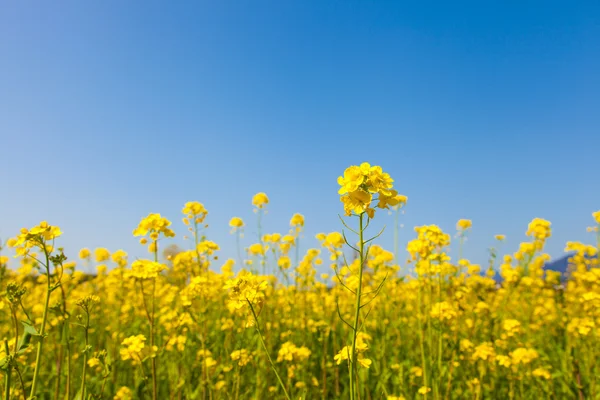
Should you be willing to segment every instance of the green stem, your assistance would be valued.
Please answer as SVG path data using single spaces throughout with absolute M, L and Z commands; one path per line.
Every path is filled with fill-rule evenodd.
M 47 321 L 49 304 L 51 292 L 50 276 L 49 255 L 44 242 L 42 242 L 42 248 L 44 252 L 46 260 L 45 268 L 46 268 L 47 287 L 41 326 L 39 334 L 39 341 L 37 346 L 35 366 L 30 394 L 29 398 L 35 398 L 37 386 L 41 363 L 41 359 L 43 350 L 43 346 L 45 335 L 45 330 Z
M 361 305 L 362 280 L 364 259 L 364 213 L 359 214 L 359 259 L 360 257 L 358 286 L 356 294 L 355 311 L 354 320 L 352 330 L 352 347 L 350 356 L 351 360 L 350 377 L 350 399 L 355 400 L 356 394 L 355 379 L 355 374 L 357 377 L 358 371 L 357 365 L 356 344 L 356 340 L 358 332 L 358 327 Z
M 152 292 L 151 305 L 150 328 L 150 342 L 151 348 L 153 348 L 155 344 L 155 317 L 156 277 L 153 281 Z M 157 400 L 158 396 L 157 379 L 157 372 L 156 359 L 158 355 L 151 358 L 152 378 L 152 399 Z M 155 262 L 158 262 L 158 244 L 156 240 L 154 255 Z
M 86 388 L 85 386 L 87 367 L 88 352 L 89 338 L 89 312 L 90 311 L 86 310 L 86 314 L 85 337 L 85 347 L 84 351 L 83 364 L 82 379 L 80 393 L 81 391 L 81 399 L 85 399 Z
M 266 354 L 272 369 L 276 376 L 281 387 L 284 392 L 286 399 L 291 400 L 291 399 L 280 376 L 277 371 L 268 350 L 264 341 L 262 333 L 260 329 L 259 323 L 253 306 L 251 302 L 247 300 L 253 317 L 256 325 L 256 329 L 259 335 L 260 341 L 264 350 Z
M 437 370 L 438 378 L 438 392 L 441 396 L 442 384 L 442 367 L 443 345 L 443 327 L 441 319 L 440 320 L 439 334 L 438 341 L 438 372 Z M 438 302 L 442 302 L 442 275 L 441 268 L 438 277 Z
M 153 282 L 152 296 L 151 311 L 151 348 L 153 348 L 155 343 L 155 299 L 156 283 L 156 279 L 154 279 Z M 157 379 L 157 370 L 156 361 L 157 355 L 151 358 L 152 376 L 153 381 L 152 384 L 153 391 L 152 399 L 157 400 L 158 396 Z
M 9 364 L 6 371 L 5 376 L 5 399 L 7 400 L 11 399 L 10 398 L 11 378 L 12 366 Z M 4 343 L 5 351 L 7 359 L 10 356 L 8 342 L 5 338 Z
M 422 323 L 420 317 L 421 309 L 422 305 L 421 296 L 421 278 L 418 274 L 418 279 L 419 283 L 417 300 L 418 300 L 417 318 L 420 341 L 421 358 L 423 379 L 423 385 L 428 388 L 427 370 L 427 366 L 425 352 L 425 347 L 424 343 L 425 341 Z M 425 400 L 427 397 L 427 393 L 425 393 L 424 396 Z

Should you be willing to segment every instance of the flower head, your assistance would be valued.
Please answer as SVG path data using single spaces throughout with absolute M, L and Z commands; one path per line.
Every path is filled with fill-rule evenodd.
M 390 175 L 384 172 L 380 166 L 372 166 L 368 163 L 363 163 L 359 166 L 351 166 L 347 168 L 342 176 L 338 177 L 340 199 L 344 206 L 345 214 L 349 216 L 353 214 L 359 215 L 366 212 L 369 217 L 373 218 L 375 210 L 371 205 L 374 195 L 379 196 L 375 199 L 379 202 L 375 207 L 382 208 L 387 208 L 398 205 L 404 198 L 399 197 L 397 191 L 393 190 L 393 180 Z
M 255 194 L 252 199 L 252 204 L 259 209 L 263 209 L 269 202 L 269 199 L 267 195 L 263 192 L 258 192 L 260 193 Z
M 161 233 L 166 237 L 174 237 L 175 233 L 169 228 L 171 222 L 157 213 L 151 213 L 146 217 L 141 220 L 137 228 L 133 232 L 133 236 L 145 236 L 149 234 L 152 240 L 156 241 Z
M 236 278 L 228 280 L 224 285 L 224 289 L 229 291 L 229 305 L 234 309 L 240 309 L 250 305 L 261 305 L 265 296 L 264 292 L 267 286 L 267 281 L 258 276 L 256 276 L 246 270 L 241 270 L 238 274 Z

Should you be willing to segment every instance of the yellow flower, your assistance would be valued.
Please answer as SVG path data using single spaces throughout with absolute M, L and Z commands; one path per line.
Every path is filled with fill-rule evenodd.
M 132 263 L 131 268 L 129 275 L 135 278 L 143 280 L 150 279 L 154 279 L 158 277 L 160 273 L 166 269 L 166 266 L 163 264 L 149 260 L 141 259 L 142 260 L 137 260 Z
M 187 202 L 181 212 L 187 216 L 184 218 L 184 222 L 187 226 L 192 220 L 196 224 L 202 223 L 209 212 L 206 209 L 203 204 L 196 201 L 192 202 Z
M 567 331 L 570 333 L 575 334 L 575 336 L 586 336 L 595 328 L 595 324 L 594 320 L 586 317 L 584 318 L 574 318 L 568 323 L 567 327 Z
M 127 264 L 127 255 L 128 255 L 125 251 L 121 250 L 118 250 L 112 254 L 111 258 L 113 262 L 114 262 L 121 267 L 125 267 Z
M 223 388 L 225 387 L 226 383 L 227 382 L 223 380 L 219 380 L 215 385 L 215 390 L 219 391 Z
M 79 258 L 84 260 L 89 259 L 91 255 L 90 250 L 86 248 L 82 248 L 79 253 Z
M 597 224 L 600 224 L 600 210 L 597 211 L 593 213 L 592 214 L 593 217 Z
M 424 386 L 423 386 L 419 388 L 418 393 L 424 395 L 425 395 L 431 391 L 431 388 Z
M 232 217 L 229 223 L 229 226 L 235 229 L 232 232 L 236 229 L 242 228 L 244 225 L 244 223 L 242 219 L 238 217 Z
M 366 341 L 371 339 L 371 336 L 363 332 L 359 332 L 356 337 L 356 345 L 355 345 L 358 364 L 365 368 L 370 368 L 372 361 L 369 359 L 364 357 L 364 353 L 369 349 L 368 345 Z M 351 361 L 355 358 L 351 356 L 352 349 L 351 346 L 344 346 L 334 357 L 334 359 L 339 366 L 343 361 L 347 360 Z
M 340 200 L 343 204 L 345 213 L 348 217 L 353 214 L 359 215 L 366 212 L 369 218 L 373 218 L 375 210 L 371 205 L 374 194 L 379 195 L 377 208 L 385 208 L 398 205 L 404 198 L 398 196 L 398 192 L 392 189 L 393 181 L 389 174 L 385 173 L 380 166 L 372 166 L 367 163 L 363 163 L 359 166 L 350 166 L 344 172 L 343 176 L 338 177 Z
M 358 215 L 364 213 L 368 208 L 370 204 L 373 196 L 369 192 L 359 189 L 350 193 L 340 198 L 343 203 L 345 212 L 347 216 L 351 215 L 353 212 Z
M 49 225 L 46 221 L 42 221 L 40 224 L 28 230 L 27 228 L 22 228 L 19 235 L 6 241 L 8 246 L 15 248 L 17 256 L 26 256 L 34 246 L 44 251 L 50 252 L 50 247 L 46 244 L 52 241 L 63 234 L 62 233 L 59 227 Z
M 304 226 L 304 216 L 300 214 L 297 213 L 293 215 L 290 221 L 290 226 L 295 227 L 300 227 Z
M 234 309 L 240 309 L 249 305 L 261 305 L 265 295 L 264 292 L 268 284 L 267 281 L 260 277 L 252 275 L 253 274 L 245 270 L 241 270 L 238 274 L 236 278 L 228 280 L 223 287 L 224 290 L 229 290 L 229 305 Z
M 393 206 L 393 209 L 397 209 L 401 208 L 405 205 L 407 204 L 408 198 L 407 196 L 399 194 L 397 194 L 396 197 L 397 204 Z
M 507 336 L 511 337 L 520 332 L 521 323 L 519 321 L 512 319 L 507 319 L 503 321 L 503 328 L 505 331 Z
M 306 347 L 298 347 L 290 341 L 283 343 L 278 353 L 277 362 L 287 361 L 292 362 L 301 362 L 307 359 L 311 355 L 311 351 Z
M 246 349 L 242 349 L 240 350 L 236 350 L 231 353 L 230 356 L 233 361 L 237 361 L 238 366 L 244 366 L 248 364 L 251 361 L 252 357 L 250 353 Z
M 92 368 L 96 366 L 100 365 L 100 360 L 94 356 L 87 361 L 88 366 Z
M 172 224 L 169 220 L 156 213 L 151 213 L 146 217 L 141 220 L 137 228 L 134 229 L 133 234 L 135 236 L 145 236 L 150 234 L 152 240 L 156 240 L 161 233 L 166 237 L 174 237 L 175 233 L 168 227 Z
M 94 251 L 95 258 L 96 262 L 103 262 L 109 259 L 110 257 L 110 252 L 105 248 L 96 248 Z
M 440 302 L 433 305 L 432 309 L 430 312 L 430 316 L 435 319 L 446 320 L 450 320 L 454 319 L 457 315 L 457 313 L 449 302 L 443 301 L 445 302 Z
M 496 360 L 500 366 L 506 367 L 507 368 L 511 366 L 511 358 L 507 356 L 503 355 L 498 355 L 496 358 Z
M 526 234 L 533 237 L 539 241 L 544 241 L 551 236 L 551 224 L 549 221 L 539 218 L 534 218 L 530 223 L 527 230 Z
M 280 268 L 285 270 L 286 269 L 290 268 L 291 264 L 291 259 L 287 256 L 281 256 L 278 261 L 278 265 Z
M 551 375 L 549 371 L 547 369 L 543 368 L 537 368 L 532 372 L 533 376 L 541 378 L 548 380 L 551 379 Z
M 344 244 L 344 239 L 342 234 L 338 232 L 330 232 L 325 238 L 325 244 L 334 248 L 341 248 Z
M 211 241 L 203 241 L 199 243 L 197 247 L 197 251 L 202 254 L 206 254 L 211 255 L 216 251 L 220 250 L 220 247 L 215 243 Z
M 506 237 L 504 236 L 506 235 L 499 234 L 497 235 L 495 235 L 494 238 L 499 241 L 504 241 Z
M 343 176 L 338 177 L 338 184 L 341 186 L 338 192 L 341 195 L 353 192 L 357 190 L 363 183 L 366 177 L 358 166 L 349 166 L 344 172 Z
M 520 347 L 512 352 L 510 352 L 511 362 L 513 365 L 524 364 L 528 364 L 534 359 L 538 358 L 538 354 L 537 350 Z
M 460 231 L 464 231 L 468 229 L 472 226 L 472 221 L 467 219 L 461 219 L 457 222 L 456 227 L 456 229 Z
M 252 199 L 252 204 L 258 208 L 258 209 L 262 209 L 263 208 L 269 203 L 269 199 L 265 193 L 261 192 L 255 194 Z
M 493 346 L 490 342 L 486 342 L 477 346 L 474 351 L 472 355 L 472 360 L 477 361 L 475 360 L 480 360 L 492 362 L 495 361 L 496 356 L 495 351 Z
M 251 255 L 255 255 L 265 256 L 269 248 L 269 246 L 260 244 L 261 243 L 256 243 L 251 245 L 248 247 L 248 251 Z
M 134 365 L 141 363 L 144 357 L 149 356 L 153 357 L 158 349 L 156 345 L 151 348 L 147 348 L 145 345 L 146 337 L 143 335 L 137 335 L 135 336 L 131 336 L 124 339 L 121 344 L 120 355 L 122 360 L 131 360 Z
M 114 400 L 132 400 L 133 396 L 132 392 L 129 388 L 122 386 L 117 392 L 113 399 Z

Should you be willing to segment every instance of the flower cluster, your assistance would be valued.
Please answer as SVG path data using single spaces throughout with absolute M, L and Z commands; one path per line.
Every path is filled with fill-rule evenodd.
M 529 225 L 526 234 L 533 237 L 538 251 L 543 246 L 547 238 L 551 237 L 551 224 L 549 221 L 539 218 L 534 218 Z
M 344 206 L 344 211 L 347 216 L 354 214 L 359 215 L 366 212 L 369 217 L 373 218 L 375 210 L 371 205 L 373 200 L 373 195 L 378 195 L 378 202 L 376 207 L 381 208 L 388 208 L 399 204 L 400 200 L 397 191 L 393 189 L 393 180 L 388 173 L 385 173 L 380 166 L 372 166 L 366 162 L 358 166 L 350 166 L 344 172 L 343 176 L 338 177 L 340 199 Z
M 369 347 L 366 341 L 372 339 L 370 335 L 362 332 L 359 332 L 356 338 L 356 358 L 359 365 L 365 368 L 371 368 L 372 360 L 364 357 L 364 353 L 369 349 Z M 353 362 L 354 358 L 351 354 L 352 352 L 352 346 L 344 346 L 334 357 L 334 359 L 339 366 L 343 361 L 348 360 L 349 362 Z
M 130 276 L 140 280 L 145 280 L 156 279 L 167 267 L 163 264 L 149 260 L 144 259 L 140 259 L 133 262 L 131 266 L 131 270 L 129 273 Z
M 267 195 L 263 192 L 258 192 L 260 193 L 255 194 L 252 199 L 252 204 L 256 207 L 255 211 L 258 209 L 263 209 L 269 203 L 269 199 Z
M 134 335 L 136 336 L 131 336 L 124 339 L 121 344 L 120 355 L 122 360 L 131 360 L 134 365 L 139 364 L 147 357 L 154 357 L 158 350 L 158 346 L 147 347 L 145 343 L 147 338 L 143 335 Z
M 42 221 L 39 225 L 35 226 L 30 229 L 22 228 L 20 233 L 17 237 L 7 240 L 7 246 L 15 248 L 16 256 L 23 256 L 28 254 L 32 248 L 37 247 L 44 251 L 52 250 L 46 243 L 50 242 L 62 235 L 61 229 L 57 226 L 49 225 L 46 221 Z
M 150 213 L 149 215 L 141 220 L 138 226 L 133 231 L 133 236 L 140 236 L 144 237 L 149 234 L 151 239 L 154 241 L 158 240 L 160 234 L 162 234 L 166 237 L 174 237 L 175 235 L 174 231 L 169 228 L 171 222 L 157 213 Z
M 182 219 L 185 225 L 190 225 L 190 223 L 199 224 L 203 223 L 208 213 L 206 209 L 203 204 L 196 201 L 192 202 L 187 202 L 183 208 L 182 213 L 186 216 Z
M 298 347 L 292 342 L 288 341 L 288 342 L 283 343 L 278 353 L 277 361 L 280 362 L 284 361 L 295 362 L 301 362 L 309 358 L 311 354 L 311 352 L 306 346 Z
M 261 306 L 265 296 L 265 292 L 268 282 L 259 276 L 254 275 L 246 270 L 241 270 L 238 274 L 236 278 L 228 280 L 224 285 L 224 289 L 229 291 L 229 305 L 231 308 L 239 310 L 249 305 L 257 305 Z

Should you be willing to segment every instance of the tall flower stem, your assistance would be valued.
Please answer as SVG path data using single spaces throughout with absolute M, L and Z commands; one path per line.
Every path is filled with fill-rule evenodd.
M 5 373 L 5 399 L 8 400 L 10 399 L 11 379 L 12 366 L 9 364 Z M 9 356 L 9 347 L 8 342 L 5 338 L 4 342 L 5 352 L 7 356 L 8 358 Z
M 355 311 L 354 320 L 352 330 L 352 347 L 350 357 L 351 366 L 350 367 L 350 400 L 355 400 L 357 396 L 358 387 L 355 387 L 355 382 L 358 372 L 356 350 L 356 345 L 359 323 L 359 319 L 361 306 L 362 282 L 364 258 L 364 213 L 359 214 L 359 255 L 360 261 L 359 268 L 358 287 L 356 292 Z
M 428 387 L 427 363 L 426 361 L 425 342 L 423 326 L 420 316 L 422 305 L 421 276 L 417 274 L 418 278 L 418 291 L 417 298 L 418 302 L 417 315 L 417 319 L 419 334 L 419 341 L 421 357 L 422 372 L 423 378 L 423 386 Z M 427 392 L 424 395 L 425 400 L 427 397 Z
M 261 331 L 256 313 L 252 304 L 249 300 L 248 302 L 255 324 L 258 335 L 263 348 L 266 354 L 271 367 L 276 376 L 279 383 L 284 393 L 287 400 L 291 400 L 291 399 L 280 376 L 277 371 L 267 348 Z
M 47 321 L 50 297 L 52 289 L 51 287 L 49 259 L 49 254 L 45 242 L 41 242 L 41 246 L 44 251 L 46 261 L 45 266 L 46 271 L 47 287 L 41 326 L 39 333 L 39 339 L 37 347 L 35 365 L 30 393 L 30 398 L 35 398 L 37 386 L 41 363 L 41 359 L 43 351 L 43 347 L 45 336 L 45 330 Z
M 89 339 L 89 312 L 90 311 L 86 310 L 86 323 L 84 327 L 85 331 L 85 347 L 83 359 L 83 366 L 81 386 L 80 391 L 81 395 L 81 399 L 85 399 L 86 391 L 86 385 L 85 387 L 87 367 Z
M 151 348 L 153 348 L 155 344 L 155 313 L 156 305 L 155 307 L 156 287 L 156 277 L 153 281 L 152 292 L 151 304 L 150 327 L 150 334 Z M 157 379 L 157 370 L 156 361 L 157 355 L 151 358 L 152 378 L 152 399 L 157 400 L 158 396 Z M 158 243 L 156 243 L 155 248 L 154 254 L 154 258 L 155 262 L 158 262 Z

